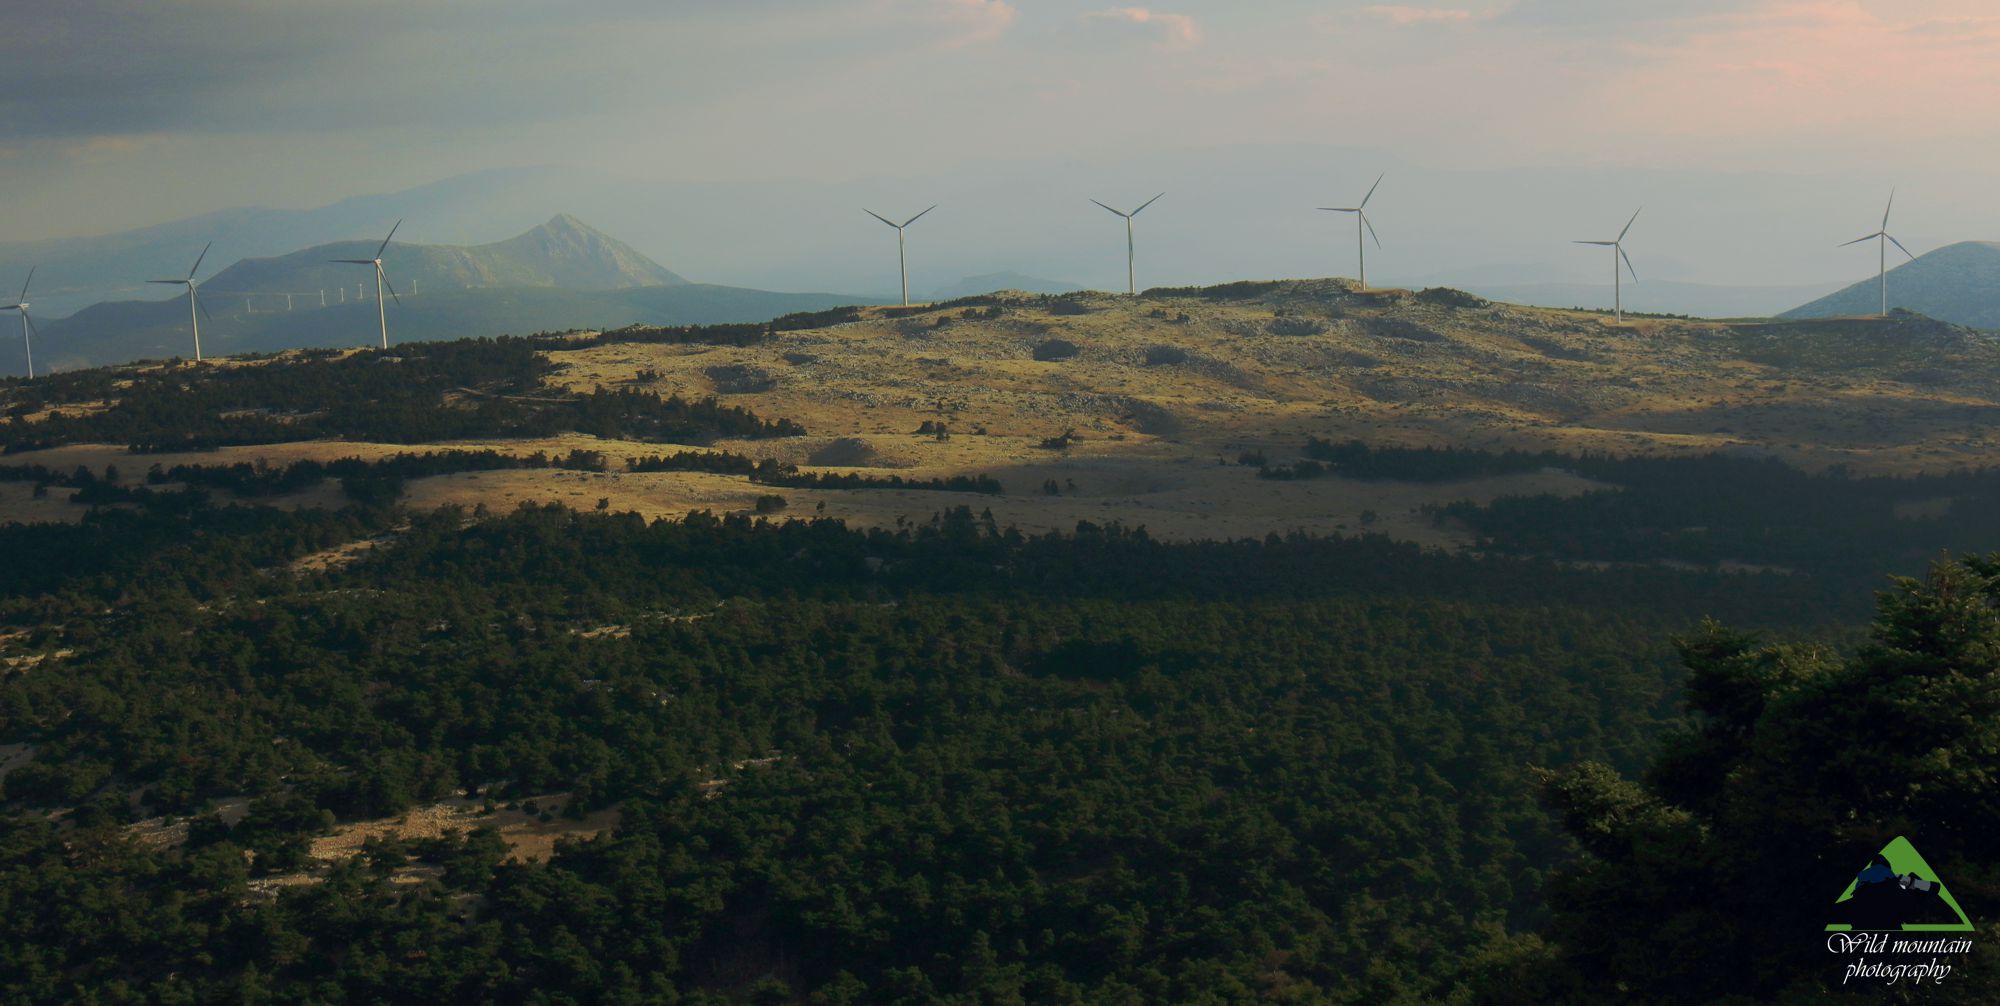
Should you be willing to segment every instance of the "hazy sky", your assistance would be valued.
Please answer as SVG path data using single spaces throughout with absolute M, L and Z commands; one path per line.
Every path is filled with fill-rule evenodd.
M 1309 142 L 1372 150 L 1394 163 L 1471 173 L 1548 165 L 1626 167 L 1657 173 L 1842 176 L 1870 203 L 1891 183 L 1910 193 L 1911 231 L 2000 237 L 2000 190 L 1980 176 L 2000 155 L 2000 7 L 1991 0 L 1438 0 L 1437 5 L 1346 2 L 1161 0 L 1159 7 L 1056 0 L 613 0 L 347 0 L 80 0 L 13 6 L 0 39 L 0 240 L 108 232 L 237 205 L 310 206 L 483 168 L 560 162 L 666 181 L 797 179 L 826 183 L 936 175 L 962 168 L 1117 159 Z M 1866 232 L 1868 209 L 1832 230 Z

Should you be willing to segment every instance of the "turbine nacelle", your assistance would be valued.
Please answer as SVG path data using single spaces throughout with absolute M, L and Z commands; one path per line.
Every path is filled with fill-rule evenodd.
M 1380 250 L 1381 242 L 1365 212 L 1365 207 L 1385 176 L 1385 174 L 1379 176 L 1356 207 L 1317 207 L 1322 211 L 1356 214 L 1357 219 L 1357 252 L 1358 272 L 1357 281 L 1361 289 L 1366 289 L 1365 264 L 1365 244 L 1361 241 L 1363 229 Z
M 936 203 L 899 224 L 891 220 L 863 207 L 864 212 L 894 229 L 897 233 L 899 254 L 899 270 L 901 281 L 902 302 L 905 307 L 909 305 L 906 257 L 904 253 L 904 230 L 918 219 L 935 209 Z
M 32 267 L 14 304 L 0 309 L 17 311 L 21 320 L 24 352 L 26 363 L 27 375 L 31 380 L 34 376 L 31 336 L 40 334 L 38 330 L 33 324 L 29 313 L 30 303 L 27 296 L 36 267 Z
M 1161 192 L 1129 212 L 1121 211 L 1093 198 L 1089 201 L 1125 220 L 1127 229 L 1128 245 L 1128 295 L 1136 295 L 1135 260 L 1135 247 L 1133 235 L 1132 219 L 1146 208 L 1163 196 L 1165 192 Z
M 335 263 L 366 265 L 372 267 L 378 286 L 377 304 L 381 338 L 381 348 L 387 349 L 388 345 L 385 310 L 381 300 L 381 294 L 384 287 L 400 308 L 400 297 L 387 279 L 382 264 L 382 255 L 401 222 L 400 218 L 378 247 L 375 256 L 369 259 L 344 259 L 328 260 Z
M 1629 232 L 1643 208 L 1642 207 L 1631 216 L 1616 238 L 1609 240 L 1580 240 L 1571 242 L 1584 245 L 1611 248 L 1613 252 L 1614 292 L 1614 309 L 1616 320 L 1622 323 L 1622 275 L 1618 269 L 1621 262 L 1636 283 L 1638 278 L 1629 256 L 1622 247 L 1622 242 Z
M 1886 317 L 1888 313 L 1886 290 L 1886 247 L 1892 243 L 1911 260 L 1915 261 L 1916 257 L 1892 235 L 1888 233 L 1887 226 L 1893 206 L 1896 191 L 1892 190 L 1878 231 L 1841 244 L 1836 247 L 1845 247 L 1871 240 L 1878 241 L 1878 285 L 1880 293 L 1881 314 Z

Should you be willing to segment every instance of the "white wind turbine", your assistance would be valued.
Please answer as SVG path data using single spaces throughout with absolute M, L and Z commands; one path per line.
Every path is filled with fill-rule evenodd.
M 1629 258 L 1622 247 L 1622 242 L 1639 214 L 1640 210 L 1636 210 L 1616 239 L 1608 241 L 1577 241 L 1572 243 L 1610 247 L 1613 253 L 1612 257 L 1614 276 L 1614 305 L 1616 321 L 1622 324 L 1622 277 L 1619 271 L 1619 264 L 1622 259 L 1626 270 L 1630 272 L 1636 283 L 1637 277 Z
M 1887 232 L 1886 228 L 1890 213 L 1893 208 L 1894 191 L 1893 189 L 1882 220 L 1881 228 L 1875 233 L 1844 243 L 1839 247 L 1843 247 L 1871 240 L 1878 240 L 1878 284 L 1880 292 L 1881 314 L 1885 318 L 1888 313 L 1886 294 L 1886 246 L 1892 243 L 1914 262 L 1915 257 L 1895 238 Z
M 0 310 L 14 310 L 19 312 L 22 325 L 22 334 L 27 366 L 27 376 L 32 380 L 34 373 L 30 332 L 39 333 L 34 328 L 29 316 L 29 305 L 27 294 L 36 268 L 32 267 L 23 286 L 22 291 L 15 304 L 0 307 Z
M 1357 218 L 1357 232 L 1358 280 L 1359 289 L 1366 290 L 1365 257 L 1365 246 L 1362 231 L 1365 226 L 1368 237 L 1374 238 L 1379 250 L 1380 242 L 1365 214 L 1365 207 L 1384 176 L 1378 176 L 1377 180 L 1357 206 L 1350 208 L 1328 207 L 1319 207 L 1320 210 L 1355 214 Z
M 936 203 L 932 206 L 899 224 L 864 208 L 864 212 L 896 230 L 898 240 L 899 266 L 901 281 L 902 305 L 909 306 L 906 258 L 904 246 L 904 230 L 922 216 L 936 208 Z
M 206 313 L 205 305 L 200 305 L 194 276 L 207 252 L 213 246 L 211 241 L 203 250 L 185 278 L 181 279 L 163 279 L 149 280 L 148 283 L 175 285 L 185 285 L 190 304 L 190 311 L 195 361 L 199 364 L 203 359 L 199 330 L 199 320 L 197 309 L 202 313 Z
M 378 319 L 380 324 L 381 340 L 381 348 L 388 349 L 388 343 L 386 325 L 386 309 L 381 296 L 385 285 L 400 307 L 400 298 L 386 279 L 383 270 L 381 256 L 387 245 L 400 225 L 400 218 L 379 247 L 375 256 L 371 259 L 341 260 L 329 260 L 338 263 L 367 265 L 372 266 L 377 284 Z
M 1128 240 L 1128 294 L 1136 294 L 1135 270 L 1134 266 L 1135 252 L 1132 225 L 1132 219 L 1164 194 L 1162 192 L 1129 213 L 1117 210 L 1093 198 L 1090 201 L 1125 220 Z

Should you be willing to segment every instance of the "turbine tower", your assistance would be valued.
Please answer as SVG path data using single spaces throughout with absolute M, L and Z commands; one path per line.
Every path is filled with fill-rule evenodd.
M 902 306 L 909 306 L 906 257 L 904 246 L 904 230 L 922 216 L 936 208 L 936 203 L 932 206 L 899 224 L 864 208 L 864 212 L 896 230 L 898 240 L 899 262 L 899 269 L 901 277 Z
M 1165 194 L 1162 192 L 1129 213 L 1120 211 L 1094 199 L 1090 201 L 1125 220 L 1128 240 L 1128 294 L 1136 295 L 1136 288 L 1134 262 L 1135 254 L 1132 226 L 1132 218 Z
M 199 305 L 197 287 L 194 276 L 207 252 L 213 246 L 211 241 L 203 250 L 185 278 L 179 279 L 155 279 L 147 282 L 157 284 L 184 285 L 190 302 L 190 313 L 195 361 L 199 364 L 203 359 L 199 330 L 199 320 L 197 309 L 202 313 L 206 313 L 205 305 Z
M 1878 240 L 1878 283 L 1881 300 L 1881 316 L 1887 317 L 1888 311 L 1886 295 L 1886 246 L 1892 243 L 1914 262 L 1915 257 L 1895 238 L 1887 232 L 1886 228 L 1890 213 L 1893 208 L 1894 192 L 1893 189 L 1882 220 L 1881 228 L 1875 233 L 1843 243 L 1840 248 L 1870 240 Z
M 32 266 L 16 303 L 0 309 L 19 311 L 22 325 L 22 334 L 27 366 L 27 375 L 31 380 L 34 376 L 34 372 L 30 332 L 39 333 L 34 328 L 29 316 L 29 305 L 27 294 L 35 270 Z
M 1636 282 L 1637 277 L 1628 256 L 1622 247 L 1622 241 L 1635 221 L 1640 211 L 1636 210 L 1616 239 L 1608 241 L 1577 241 L 1573 243 L 1611 247 L 1614 276 L 1614 305 L 1616 321 L 1622 325 L 1622 277 L 1618 268 L 1621 260 Z
M 378 317 L 381 335 L 381 349 L 387 349 L 386 310 L 381 297 L 384 286 L 400 307 L 400 298 L 386 279 L 383 270 L 381 256 L 387 245 L 400 225 L 400 218 L 379 247 L 374 258 L 362 260 L 329 260 L 333 262 L 348 264 L 358 264 L 372 266 L 377 284 L 377 295 Z
M 1328 207 L 1319 207 L 1320 210 L 1355 214 L 1357 218 L 1357 235 L 1358 277 L 1359 289 L 1366 290 L 1365 257 L 1365 246 L 1362 233 L 1364 226 L 1369 237 L 1374 238 L 1379 250 L 1380 242 L 1365 214 L 1365 207 L 1384 176 L 1378 176 L 1377 180 L 1357 206 L 1350 208 Z

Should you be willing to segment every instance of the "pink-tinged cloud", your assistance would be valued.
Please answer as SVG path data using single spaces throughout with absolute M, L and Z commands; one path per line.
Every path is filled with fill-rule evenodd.
M 1960 133 L 1977 125 L 1966 117 L 2000 105 L 2000 16 L 1905 21 L 1875 13 L 1855 0 L 1772 0 L 1749 12 L 1706 19 L 1682 39 L 1662 45 L 1629 47 L 1630 67 L 1614 74 L 1603 96 L 1606 115 L 1649 130 L 1691 136 L 1762 136 L 1842 130 L 1886 140 Z
M 993 41 L 1005 33 L 1015 20 L 1017 13 L 1015 6 L 1005 0 L 936 0 L 934 16 L 951 27 L 954 33 L 942 43 L 951 48 Z
M 1100 23 L 1129 25 L 1151 31 L 1157 43 L 1168 48 L 1188 48 L 1200 43 L 1201 37 L 1192 17 L 1181 14 L 1161 13 L 1138 7 L 1123 7 L 1108 9 L 1085 16 L 1089 19 Z
M 956 48 L 994 41 L 1014 26 L 1015 6 L 1006 0 L 876 0 L 872 19 L 920 26 L 932 35 L 932 45 Z

